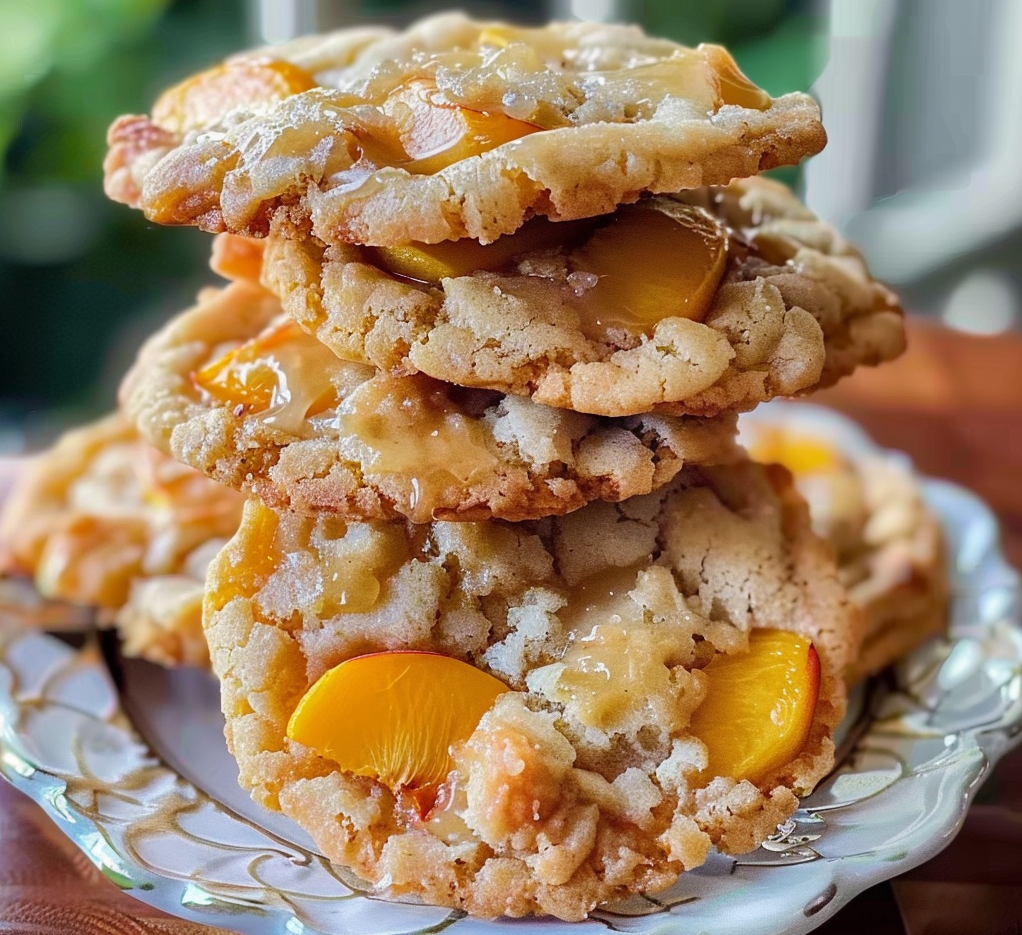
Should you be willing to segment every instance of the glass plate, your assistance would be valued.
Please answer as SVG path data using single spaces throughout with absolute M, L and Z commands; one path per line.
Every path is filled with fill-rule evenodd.
M 761 849 L 738 859 L 717 854 L 666 892 L 604 907 L 582 924 L 553 920 L 479 921 L 445 909 L 383 901 L 369 895 L 359 880 L 330 865 L 297 826 L 254 805 L 236 785 L 236 767 L 224 748 L 216 682 L 206 672 L 165 670 L 115 655 L 108 640 L 87 639 L 79 646 L 25 627 L 12 610 L 0 611 L 0 774 L 39 803 L 115 885 L 174 915 L 255 935 L 291 932 L 397 935 L 449 931 L 454 935 L 506 935 L 525 932 L 558 935 L 611 931 L 664 935 L 707 931 L 716 935 L 793 935 L 814 929 L 860 891 L 927 860 L 948 844 L 960 826 L 973 795 L 998 759 L 1022 738 L 1022 592 L 1019 577 L 1001 557 L 996 520 L 979 499 L 950 483 L 926 481 L 925 493 L 947 530 L 953 601 L 950 638 L 924 646 L 858 693 L 843 730 L 839 767 Z M 799 405 L 783 412 L 853 453 L 879 451 L 853 424 L 827 410 Z

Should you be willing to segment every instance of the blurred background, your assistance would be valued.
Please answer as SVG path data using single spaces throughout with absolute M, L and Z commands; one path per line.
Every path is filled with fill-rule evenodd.
M 551 17 L 641 22 L 652 32 L 685 42 L 714 41 L 727 44 L 746 73 L 773 94 L 810 89 L 820 98 L 831 141 L 827 151 L 785 178 L 801 188 L 812 208 L 844 229 L 863 249 L 877 274 L 899 289 L 908 308 L 967 331 L 993 334 L 1022 326 L 1022 176 L 1016 167 L 1022 146 L 1022 0 L 538 0 L 515 2 L 457 3 L 475 15 L 539 22 Z M 117 383 L 142 338 L 170 315 L 187 306 L 197 287 L 213 279 L 206 266 L 210 237 L 192 229 L 157 229 L 136 212 L 105 201 L 100 185 L 106 126 L 120 113 L 144 113 L 163 88 L 245 46 L 278 42 L 304 32 L 374 19 L 397 24 L 451 4 L 377 0 L 0 0 L 0 322 L 0 450 L 20 447 L 112 407 Z

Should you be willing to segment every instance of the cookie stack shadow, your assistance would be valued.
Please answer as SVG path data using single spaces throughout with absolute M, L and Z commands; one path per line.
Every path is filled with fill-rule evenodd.
M 802 394 L 901 353 L 904 338 L 897 300 L 870 276 L 859 254 L 784 187 L 755 173 L 815 153 L 825 142 L 816 105 L 803 94 L 770 99 L 717 46 L 690 50 L 625 27 L 580 24 L 521 29 L 445 15 L 401 33 L 359 29 L 240 56 L 165 93 L 148 117 L 122 117 L 111 130 L 107 191 L 163 223 L 191 223 L 215 232 L 212 267 L 226 279 L 148 341 L 122 386 L 121 409 L 145 443 L 247 499 L 238 531 L 208 565 L 203 624 L 242 783 L 257 800 L 306 827 L 326 856 L 356 872 L 371 890 L 495 917 L 543 913 L 578 920 L 607 900 L 664 890 L 716 848 L 735 855 L 757 848 L 832 766 L 835 730 L 863 636 L 863 619 L 787 470 L 752 462 L 736 440 L 737 414 L 773 397 Z M 437 655 L 488 675 L 488 690 L 460 669 Z M 372 680 L 351 664 L 375 658 Z M 399 683 L 427 686 L 405 699 Z

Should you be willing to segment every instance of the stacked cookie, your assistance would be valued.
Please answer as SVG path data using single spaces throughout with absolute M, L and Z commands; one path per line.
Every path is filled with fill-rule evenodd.
M 754 174 L 819 151 L 825 141 L 816 104 L 799 93 L 774 99 L 748 81 L 720 47 L 688 49 L 626 27 L 581 24 L 522 29 L 446 15 L 401 32 L 357 29 L 239 56 L 166 92 L 148 117 L 122 117 L 111 129 L 106 191 L 162 223 L 190 223 L 218 233 L 215 265 L 231 279 L 150 339 L 124 383 L 121 403 L 142 436 L 169 456 L 248 496 L 239 531 L 209 566 L 203 621 L 241 780 L 256 799 L 302 823 L 329 858 L 352 868 L 383 893 L 455 906 L 485 917 L 543 912 L 579 920 L 601 901 L 665 888 L 715 847 L 737 854 L 758 846 L 833 764 L 832 733 L 844 710 L 844 678 L 861 642 L 860 619 L 787 471 L 750 462 L 735 442 L 735 414 L 773 396 L 805 393 L 902 351 L 901 310 L 852 248 L 780 186 Z
M 125 654 L 141 656 L 159 664 L 208 666 L 208 651 L 202 628 L 202 599 L 208 563 L 238 528 L 244 499 L 241 494 L 210 480 L 145 443 L 122 413 L 116 413 L 65 434 L 54 446 L 25 465 L 0 514 L 0 574 L 13 578 L 30 577 L 40 597 L 93 608 L 98 624 L 117 627 Z M 49 614 L 44 607 L 31 612 L 30 619 L 41 626 L 55 626 L 67 612 Z
M 949 598 L 942 529 L 937 516 L 924 499 L 920 483 L 903 457 L 874 450 L 863 441 L 834 430 L 836 424 L 829 418 L 830 433 L 821 431 L 820 418 L 797 404 L 775 404 L 743 417 L 741 439 L 755 460 L 782 464 L 792 473 L 798 489 L 808 502 L 815 531 L 831 545 L 842 581 L 854 603 L 864 611 L 865 625 L 864 640 L 848 674 L 850 683 L 875 674 L 945 628 Z

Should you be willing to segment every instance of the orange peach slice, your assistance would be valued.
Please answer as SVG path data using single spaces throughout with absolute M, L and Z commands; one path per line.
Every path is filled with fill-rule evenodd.
M 443 655 L 412 651 L 393 651 L 350 658 L 326 672 L 305 694 L 289 720 L 287 737 L 336 762 L 343 770 L 378 780 L 393 790 L 435 788 L 443 782 L 452 768 L 451 745 L 468 739 L 498 696 L 510 690 L 501 681 L 469 664 Z
M 690 721 L 690 731 L 708 747 L 709 760 L 704 775 L 708 778 L 723 776 L 756 783 L 795 758 L 808 740 L 819 693 L 820 661 L 812 642 L 804 636 L 786 630 L 756 629 L 750 635 L 749 652 L 741 655 L 717 655 L 703 670 L 708 680 L 707 694 Z
M 272 406 L 281 384 L 281 370 L 272 352 L 294 336 L 298 330 L 297 325 L 287 322 L 263 333 L 232 350 L 194 373 L 192 379 L 197 386 L 216 398 L 232 405 L 243 405 L 251 412 L 264 411 Z
M 235 407 L 242 406 L 245 414 L 256 414 L 285 405 L 293 399 L 303 403 L 301 416 L 314 415 L 337 404 L 337 392 L 327 380 L 321 387 L 315 384 L 317 367 L 329 366 L 333 359 L 329 351 L 313 338 L 305 334 L 295 322 L 287 321 L 269 327 L 263 332 L 192 374 L 192 380 L 195 385 L 219 401 Z
M 591 274 L 594 283 L 582 295 L 583 327 L 592 338 L 599 339 L 612 329 L 649 333 L 662 318 L 682 317 L 701 322 L 710 307 L 725 270 L 728 250 L 728 235 L 707 211 L 693 206 L 681 206 L 670 214 L 642 207 L 624 211 L 571 254 L 572 271 Z
M 734 59 L 726 49 L 718 45 L 708 44 L 700 44 L 699 49 L 713 68 L 719 81 L 719 95 L 722 105 L 735 105 L 750 109 L 764 110 L 772 104 L 770 95 L 751 81 L 742 73 Z
M 167 90 L 155 103 L 152 114 L 153 123 L 171 132 L 182 133 L 213 123 L 235 108 L 266 102 L 273 102 L 316 87 L 316 82 L 308 72 L 286 61 L 271 59 L 230 61 L 198 74 Z
M 451 101 L 428 79 L 416 79 L 406 83 L 390 94 L 382 109 L 397 121 L 402 144 L 411 160 L 402 167 L 415 174 L 432 174 L 463 159 L 483 153 L 537 131 L 540 127 L 510 117 L 500 111 L 477 111 Z
M 231 574 L 220 578 L 224 583 L 218 588 L 209 588 L 206 593 L 206 600 L 210 609 L 220 611 L 232 600 L 239 597 L 251 598 L 274 572 L 281 560 L 281 554 L 277 544 L 279 518 L 276 513 L 257 499 L 253 498 L 245 504 L 245 518 L 239 529 L 238 538 L 234 540 L 235 547 L 229 547 L 222 552 L 220 561 L 231 562 Z
M 591 229 L 591 222 L 553 222 L 543 218 L 536 218 L 528 222 L 515 233 L 506 235 L 485 246 L 470 238 L 433 244 L 415 243 L 393 247 L 371 248 L 367 251 L 375 263 L 388 271 L 412 280 L 439 285 L 442 279 L 465 276 L 477 270 L 496 271 L 508 265 L 517 256 L 570 243 Z

